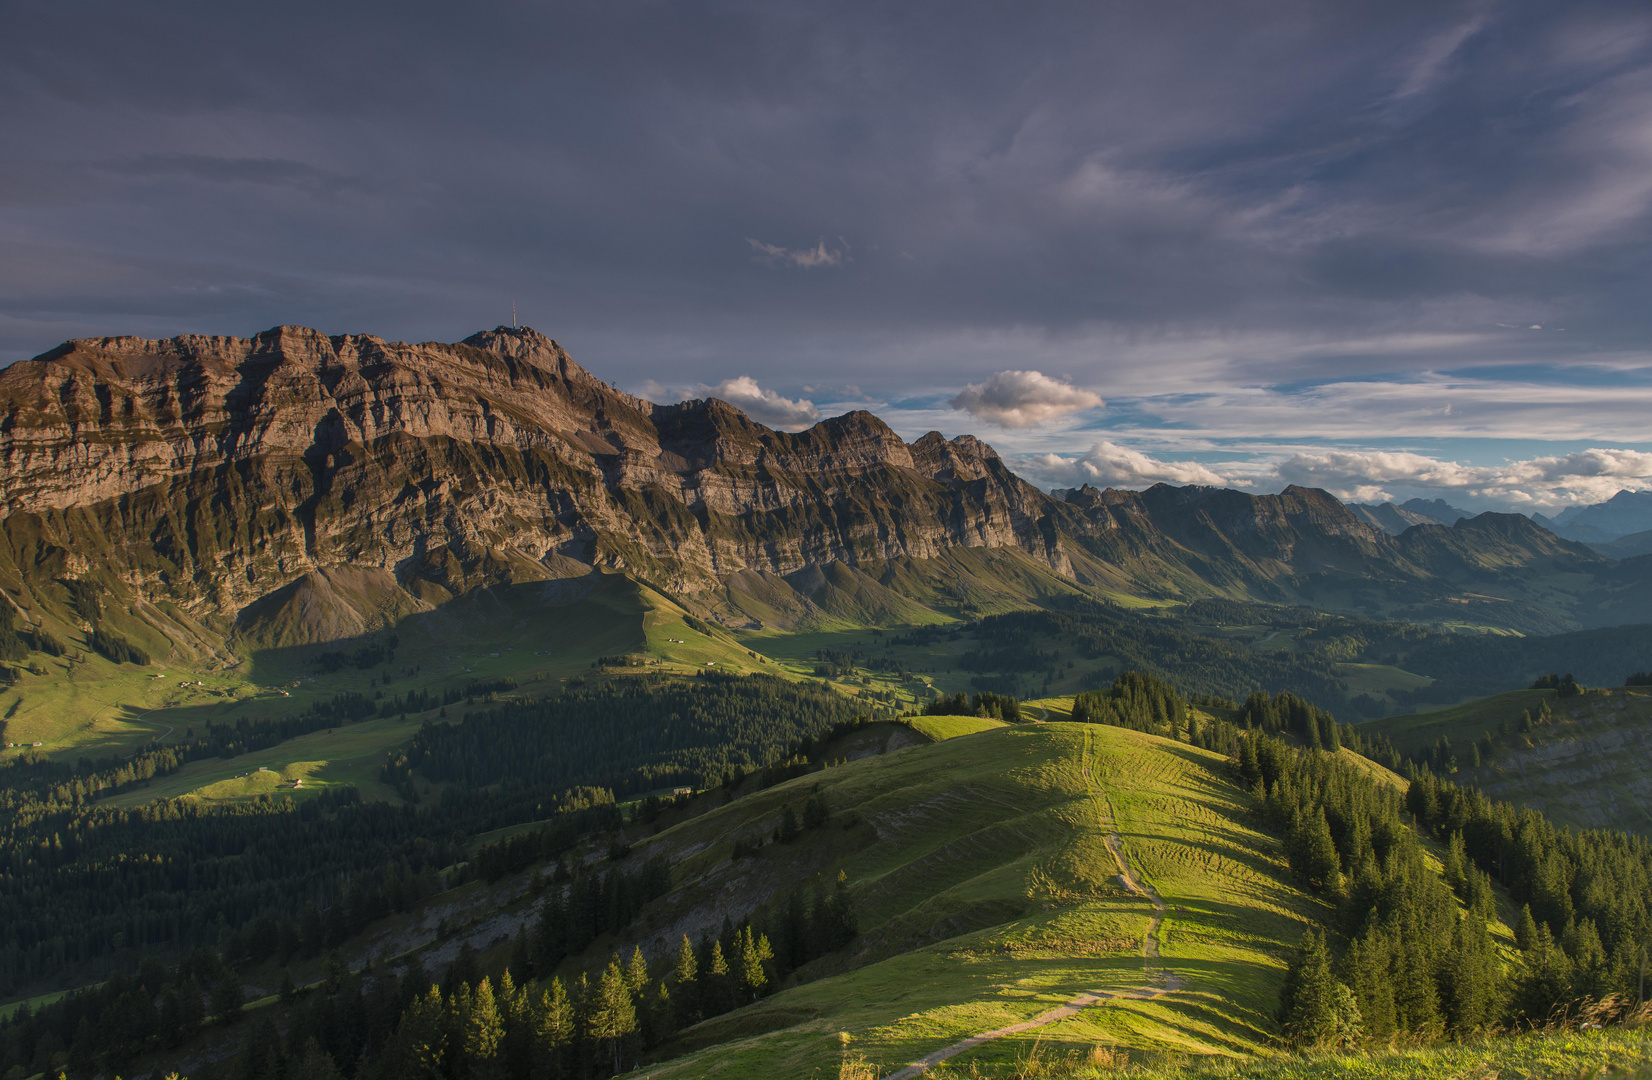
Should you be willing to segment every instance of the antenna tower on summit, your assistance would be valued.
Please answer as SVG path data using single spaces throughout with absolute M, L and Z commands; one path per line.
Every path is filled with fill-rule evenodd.
M 512 305 L 513 329 L 518 329 L 517 315 L 515 304 L 513 300 Z

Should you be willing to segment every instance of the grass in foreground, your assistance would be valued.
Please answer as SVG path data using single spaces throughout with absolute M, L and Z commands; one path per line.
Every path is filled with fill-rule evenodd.
M 1652 1077 L 1652 1029 L 1619 1027 L 1592 1031 L 1546 1031 L 1434 1046 L 1389 1048 L 1362 1052 L 1279 1055 L 1245 1059 L 1181 1059 L 1141 1055 L 1100 1043 L 1086 1051 L 1063 1050 L 1042 1046 L 1026 1051 L 1015 1063 L 999 1067 L 946 1064 L 927 1073 L 934 1080 L 1105 1080 L 1116 1077 L 1138 1077 L 1142 1080 L 1467 1080 L 1556 1080 L 1587 1077 L 1609 1080 Z

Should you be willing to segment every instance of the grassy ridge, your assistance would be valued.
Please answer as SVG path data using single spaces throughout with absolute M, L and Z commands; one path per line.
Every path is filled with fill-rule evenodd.
M 1105 838 L 1116 830 L 1134 870 L 1160 891 L 1170 908 L 1161 934 L 1164 964 L 1184 985 L 1159 1000 L 1118 1000 L 1040 1032 L 1044 1045 L 1086 1048 L 1097 1040 L 1188 1053 L 1245 1054 L 1265 1044 L 1284 954 L 1317 904 L 1289 883 L 1275 841 L 1253 830 L 1221 756 L 1149 735 L 1099 726 L 1050 723 L 992 728 L 861 761 L 784 784 L 668 830 L 639 851 L 675 859 L 680 884 L 667 909 L 727 911 L 727 898 L 786 888 L 786 877 L 843 866 L 862 915 L 862 936 L 853 957 L 821 978 L 690 1030 L 684 1040 L 735 1039 L 644 1071 L 654 1077 L 808 1075 L 834 1067 L 840 1030 L 885 1071 L 966 1036 L 1027 1019 L 1086 991 L 1139 988 L 1144 976 L 1142 944 L 1152 905 L 1122 887 Z M 729 864 L 726 844 L 744 830 L 760 831 L 817 783 L 847 828 L 831 829 L 771 863 Z M 1006 1038 L 959 1059 L 989 1063 L 1011 1061 L 1025 1046 Z M 656 930 L 661 945 L 688 927 L 675 924 Z M 952 719 L 937 731 L 965 726 Z

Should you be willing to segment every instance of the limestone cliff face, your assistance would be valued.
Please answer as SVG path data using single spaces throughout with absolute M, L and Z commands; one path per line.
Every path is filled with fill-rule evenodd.
M 1291 487 L 1278 495 L 1160 485 L 1141 492 L 1083 488 L 1054 499 L 1021 480 L 979 439 L 928 434 L 909 445 L 873 414 L 853 411 L 795 434 L 771 430 L 717 399 L 660 406 L 608 387 L 536 331 L 499 328 L 455 344 L 410 344 L 282 326 L 253 337 L 110 338 L 75 341 L 0 373 L 0 591 L 30 617 L 37 606 L 87 625 L 122 613 L 184 645 L 216 649 L 238 616 L 263 628 L 246 640 L 271 645 L 347 636 L 485 584 L 584 575 L 594 567 L 625 571 L 731 620 L 811 618 L 809 604 L 840 602 L 842 618 L 909 617 L 934 600 L 959 616 L 980 610 L 980 595 L 1002 605 L 1089 587 L 1179 599 L 1218 595 L 1294 602 L 1307 595 L 1364 603 L 1350 590 L 1381 581 L 1419 597 L 1471 583 L 1476 590 L 1551 573 L 1591 576 L 1607 563 L 1589 550 L 1497 515 L 1388 537 L 1324 492 Z M 994 549 L 993 559 L 965 567 L 959 549 Z
M 175 602 L 197 619 L 223 618 L 308 574 L 343 565 L 384 571 L 416 598 L 435 603 L 484 581 L 558 576 L 594 565 L 628 570 L 673 590 L 694 594 L 743 569 L 787 574 L 812 565 L 933 556 L 952 547 L 1017 547 L 1060 571 L 1065 560 L 1047 517 L 1072 512 L 1013 475 L 987 445 L 967 436 L 948 442 L 934 432 L 910 446 L 869 412 L 848 413 L 795 435 L 767 429 L 720 400 L 659 406 L 613 389 L 573 362 L 556 343 L 533 331 L 501 328 L 452 345 L 392 343 L 372 336 L 329 337 L 305 328 L 280 327 L 248 339 L 191 336 L 160 341 L 116 337 L 76 341 L 0 373 L 0 507 L 7 544 L 0 567 L 10 586 L 62 576 L 116 581 L 147 600 Z

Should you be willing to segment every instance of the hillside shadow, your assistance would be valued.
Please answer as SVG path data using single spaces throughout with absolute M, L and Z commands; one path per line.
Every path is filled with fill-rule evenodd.
M 354 680 L 333 680 L 342 690 L 389 673 L 394 680 L 413 668 L 420 684 L 448 677 L 453 679 L 509 677 L 527 671 L 554 669 L 565 675 L 588 666 L 598 656 L 635 650 L 645 645 L 640 587 L 622 576 L 593 572 L 587 576 L 478 587 L 433 609 L 405 615 L 373 631 L 325 642 L 263 648 L 251 652 L 248 676 L 253 683 L 297 690 L 350 670 L 358 673 Z

